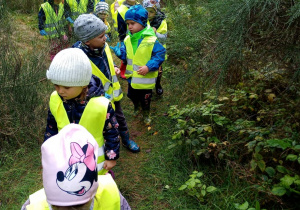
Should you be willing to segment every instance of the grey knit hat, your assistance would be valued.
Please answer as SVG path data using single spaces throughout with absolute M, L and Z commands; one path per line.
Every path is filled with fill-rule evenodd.
M 94 12 L 96 15 L 100 13 L 104 13 L 108 14 L 109 12 L 109 5 L 105 2 L 98 2 L 96 5 L 95 12 Z
M 107 27 L 102 20 L 93 14 L 82 14 L 75 20 L 74 25 L 74 31 L 76 35 L 79 39 L 80 41 L 85 42 L 90 40 L 98 36 L 107 30 Z
M 54 84 L 69 87 L 84 86 L 88 85 L 91 79 L 92 75 L 92 69 L 90 61 L 86 54 L 80 49 L 76 48 L 68 48 L 61 51 L 56 55 L 51 63 L 49 68 L 46 73 L 47 78 Z

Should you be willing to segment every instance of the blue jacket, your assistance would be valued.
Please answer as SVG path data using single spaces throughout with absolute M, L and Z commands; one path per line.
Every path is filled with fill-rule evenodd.
M 78 100 L 78 98 L 76 98 L 64 101 L 63 104 L 68 116 L 70 122 L 78 124 L 89 99 L 99 96 L 104 95 L 103 86 L 100 79 L 96 76 L 92 76 L 90 83 L 88 86 L 88 91 L 87 96 L 85 101 Z M 113 108 L 110 103 L 107 111 L 108 114 L 103 131 L 103 135 L 105 140 L 105 152 L 112 150 L 116 153 L 116 157 L 114 159 L 119 159 L 119 151 L 120 145 L 119 138 L 118 125 Z M 44 135 L 44 141 L 45 141 L 52 136 L 57 134 L 58 132 L 56 121 L 49 108 L 48 113 L 46 131 Z M 105 155 L 106 160 L 110 159 Z

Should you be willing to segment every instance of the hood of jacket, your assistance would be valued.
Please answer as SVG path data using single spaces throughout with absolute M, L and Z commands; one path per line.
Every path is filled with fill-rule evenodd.
M 88 100 L 94 97 L 100 96 L 105 94 L 104 88 L 102 83 L 100 79 L 97 77 L 93 75 L 92 76 L 91 80 L 88 86 L 87 100 Z

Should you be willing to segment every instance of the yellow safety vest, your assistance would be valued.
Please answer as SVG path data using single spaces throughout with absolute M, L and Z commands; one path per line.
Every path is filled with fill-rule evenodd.
M 82 13 L 87 13 L 87 10 L 88 0 L 80 0 L 80 1 L 79 5 L 76 0 L 66 0 L 66 4 L 67 2 L 69 6 L 71 11 L 71 17 L 73 21 L 75 21 L 79 15 L 84 14 Z
M 102 168 L 105 160 L 104 148 L 104 144 L 103 129 L 105 124 L 108 104 L 109 104 L 109 100 L 104 97 L 95 97 L 91 98 L 86 106 L 79 122 L 79 124 L 86 128 L 93 136 L 96 140 L 99 146 L 98 154 L 97 167 L 99 175 L 106 174 L 108 171 Z M 59 131 L 64 127 L 70 123 L 66 111 L 64 107 L 63 102 L 57 92 L 58 91 L 54 91 L 51 95 L 49 104 L 50 110 L 56 121 L 58 130 Z
M 112 30 L 111 29 L 110 25 L 106 19 L 105 22 L 104 22 L 107 27 L 107 30 L 104 32 L 108 33 Z
M 155 87 L 156 79 L 158 75 L 158 71 L 150 71 L 144 76 L 137 73 L 137 71 L 141 66 L 145 66 L 147 63 L 151 58 L 152 52 L 154 45 L 155 42 L 157 38 L 156 36 L 146 36 L 142 41 L 138 47 L 134 55 L 133 50 L 133 48 L 131 42 L 130 36 L 128 34 L 124 40 L 124 43 L 126 47 L 127 59 L 127 64 L 125 74 L 125 76 L 128 80 L 128 78 L 132 77 L 131 82 L 131 86 L 135 89 L 152 89 Z M 150 27 L 149 24 L 148 27 Z
M 110 97 L 111 102 L 118 101 L 119 101 L 122 99 L 123 95 L 120 84 L 117 77 L 115 73 L 114 67 L 113 60 L 109 46 L 106 43 L 105 50 L 105 51 L 109 65 L 110 72 L 112 79 L 111 77 L 111 81 L 107 78 L 106 77 L 96 65 L 91 61 L 92 69 L 92 74 L 98 77 L 101 81 L 104 87 L 104 90 Z
M 165 19 L 161 22 L 161 23 L 159 27 L 156 31 L 161 34 L 166 34 L 167 32 L 167 23 Z M 167 60 L 167 52 L 165 55 L 165 60 Z M 166 44 L 163 44 L 163 46 L 166 50 Z
M 128 9 L 128 7 L 123 4 L 121 4 L 117 11 L 119 11 L 116 13 L 119 13 L 125 22 L 125 15 Z
M 99 187 L 98 188 L 96 194 L 94 198 L 94 204 L 93 209 L 96 210 L 120 210 L 121 206 L 120 205 L 120 197 L 118 188 L 115 182 L 110 175 L 99 175 L 98 178 Z M 26 210 L 49 210 L 49 205 L 46 199 L 46 195 L 44 189 L 44 188 L 29 196 L 30 204 L 26 206 Z
M 58 13 L 57 15 L 51 6 L 48 2 L 45 3 L 41 4 L 41 8 L 43 8 L 43 12 L 44 10 L 46 20 L 45 21 L 45 25 L 44 30 L 45 30 L 47 34 L 46 38 L 50 39 L 53 38 L 58 38 L 63 35 L 65 34 L 64 29 L 65 24 L 66 24 L 65 20 L 63 16 L 64 11 L 63 4 L 61 3 L 59 4 Z
M 125 0 L 116 0 L 118 1 L 114 1 L 111 5 L 110 8 L 112 16 L 113 21 L 113 25 L 116 30 L 118 28 L 117 17 L 117 9 L 115 12 L 115 3 L 118 2 L 119 6 L 120 7 Z

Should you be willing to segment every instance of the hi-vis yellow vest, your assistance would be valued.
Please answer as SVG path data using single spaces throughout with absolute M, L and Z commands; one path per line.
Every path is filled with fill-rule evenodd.
M 118 28 L 117 17 L 117 13 L 118 15 L 117 9 L 115 12 L 115 6 L 116 2 L 118 2 L 119 8 L 125 0 L 118 0 L 116 1 L 115 1 L 111 4 L 110 8 L 112 16 L 113 21 L 113 25 L 116 30 Z
M 79 122 L 79 124 L 86 128 L 93 136 L 96 140 L 99 146 L 98 154 L 97 167 L 99 175 L 106 174 L 108 171 L 102 168 L 105 160 L 104 148 L 104 144 L 103 129 L 105 124 L 108 104 L 109 104 L 109 100 L 104 97 L 95 97 L 90 99 L 90 100 L 86 106 Z M 56 121 L 57 125 L 59 131 L 64 127 L 70 123 L 66 111 L 64 107 L 63 102 L 57 92 L 58 91 L 54 91 L 51 95 L 49 104 L 50 110 Z
M 67 2 L 69 6 L 71 11 L 71 17 L 74 22 L 80 14 L 87 13 L 87 10 L 88 0 L 80 0 L 80 1 L 79 5 L 76 0 L 66 0 L 66 4 Z
M 120 14 L 124 21 L 125 21 L 125 14 L 129 8 L 123 4 L 121 4 L 117 11 L 118 11 L 119 15 Z
M 125 77 L 128 78 L 132 77 L 131 82 L 131 86 L 135 89 L 152 89 L 155 87 L 156 79 L 158 75 L 158 71 L 150 71 L 144 76 L 137 73 L 137 71 L 141 66 L 145 66 L 147 62 L 151 59 L 152 52 L 154 45 L 155 42 L 157 38 L 156 36 L 147 36 L 142 40 L 135 53 L 134 55 L 130 37 L 129 35 L 124 39 L 124 43 L 126 47 L 127 59 L 127 64 L 125 73 Z
M 93 210 L 120 210 L 120 198 L 119 191 L 116 184 L 110 175 L 99 175 L 98 178 L 99 187 L 98 188 L 96 194 L 94 198 L 94 203 Z M 46 199 L 44 188 L 29 196 L 30 204 L 26 206 L 26 210 L 50 210 L 49 205 Z
M 46 38 L 50 39 L 53 38 L 59 38 L 60 36 L 65 34 L 64 29 L 65 24 L 65 20 L 63 16 L 64 10 L 63 5 L 61 2 L 59 5 L 58 13 L 57 15 L 51 6 L 48 2 L 45 3 L 41 4 L 41 8 L 42 7 L 45 14 L 45 19 L 46 17 L 44 30 L 45 30 L 47 34 Z
M 165 19 L 161 22 L 161 23 L 159 27 L 156 31 L 161 34 L 166 34 L 167 32 L 167 23 Z M 166 44 L 163 44 L 163 46 L 166 50 Z M 165 54 L 165 61 L 167 58 L 167 54 Z
M 115 73 L 114 67 L 113 60 L 109 46 L 106 43 L 105 51 L 109 65 L 110 73 L 112 78 L 111 79 L 111 80 L 107 78 L 106 77 L 96 65 L 91 61 L 90 60 L 92 67 L 92 74 L 98 77 L 101 81 L 104 87 L 104 90 L 110 97 L 111 102 L 118 101 L 119 101 L 122 99 L 123 95 L 120 84 L 117 77 Z

